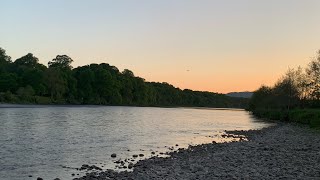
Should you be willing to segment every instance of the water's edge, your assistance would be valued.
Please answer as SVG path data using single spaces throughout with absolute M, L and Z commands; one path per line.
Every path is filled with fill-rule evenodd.
M 90 173 L 85 176 L 78 178 L 74 178 L 74 180 L 88 180 L 108 178 L 115 179 L 222 179 L 238 178 L 255 179 L 260 178 L 275 179 L 279 178 L 296 179 L 316 179 L 320 177 L 320 169 L 318 151 L 320 148 L 320 133 L 316 132 L 305 126 L 287 123 L 278 123 L 278 124 L 258 130 L 238 131 L 226 131 L 229 135 L 236 136 L 246 136 L 249 141 L 242 141 L 226 143 L 212 143 L 193 146 L 169 153 L 169 157 L 164 158 L 158 157 L 154 157 L 140 161 L 134 165 L 134 170 L 131 172 L 127 171 L 119 172 L 111 170 Z

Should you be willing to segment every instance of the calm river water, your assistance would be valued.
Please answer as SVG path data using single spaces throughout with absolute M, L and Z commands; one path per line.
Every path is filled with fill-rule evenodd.
M 145 154 L 144 158 L 150 157 L 152 151 L 159 153 L 168 151 L 168 147 L 174 146 L 175 149 L 192 145 L 211 142 L 214 140 L 219 141 L 219 135 L 225 130 L 243 130 L 264 128 L 269 125 L 254 118 L 246 111 L 234 110 L 197 109 L 185 108 L 167 108 L 133 107 L 89 106 L 8 106 L 1 105 L 0 110 L 0 180 L 10 180 L 35 179 L 39 177 L 46 179 L 71 179 L 84 174 L 75 169 L 84 164 L 95 165 L 104 169 L 115 167 L 114 160 L 122 159 L 130 157 L 134 154 Z M 117 153 L 117 158 L 110 158 L 111 153 Z M 71 176 L 74 172 L 75 176 Z

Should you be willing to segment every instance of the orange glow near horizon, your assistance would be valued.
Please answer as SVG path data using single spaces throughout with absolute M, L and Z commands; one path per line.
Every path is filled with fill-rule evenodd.
M 194 1 L 180 0 L 172 1 L 166 0 L 150 1 L 146 0 L 132 1 L 108 1 L 94 0 L 90 1 L 72 0 L 41 1 L 33 0 L 24 2 L 17 0 L 3 1 L 0 7 L 0 16 L 3 17 L 0 30 L 0 44 L 14 60 L 28 53 L 32 53 L 45 65 L 58 54 L 66 54 L 74 60 L 73 67 L 81 66 L 93 63 L 108 63 L 117 67 L 121 70 L 126 69 L 132 70 L 136 76 L 140 76 L 148 81 L 167 82 L 182 89 L 187 89 L 225 93 L 237 91 L 254 91 L 262 85 L 273 85 L 288 69 L 306 65 L 320 47 L 320 10 L 320 1 L 316 0 L 303 1 L 295 0 L 287 0 L 279 1 L 275 0 L 263 1 L 250 0 L 240 1 L 222 1 L 208 0 Z

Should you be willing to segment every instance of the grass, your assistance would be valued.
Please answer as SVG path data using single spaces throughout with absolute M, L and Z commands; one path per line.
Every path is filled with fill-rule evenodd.
M 253 114 L 257 116 L 257 117 L 270 119 L 272 120 L 276 120 L 292 122 L 304 124 L 308 124 L 311 127 L 316 129 L 320 129 L 320 109 L 295 109 L 289 110 L 269 109 L 260 109 L 253 111 Z

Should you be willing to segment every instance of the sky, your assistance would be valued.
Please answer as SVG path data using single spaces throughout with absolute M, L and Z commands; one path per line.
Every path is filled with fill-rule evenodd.
M 286 72 L 288 68 L 294 68 L 300 65 L 304 67 L 316 55 L 316 51 L 320 49 L 320 0 L 188 0 L 56 0 L 52 1 L 34 0 L 0 0 L 0 45 L 14 60 L 30 52 L 39 58 L 39 62 L 45 65 L 57 55 L 66 54 L 74 60 L 73 67 L 81 66 L 93 63 L 108 63 L 117 67 L 121 70 L 126 69 L 132 70 L 136 76 L 143 77 L 146 81 L 167 82 L 179 88 L 224 93 L 236 91 L 254 91 L 262 85 L 271 85 Z

